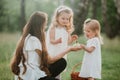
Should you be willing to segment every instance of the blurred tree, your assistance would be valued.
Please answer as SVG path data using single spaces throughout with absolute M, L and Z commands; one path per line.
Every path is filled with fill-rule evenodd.
M 20 18 L 21 22 L 20 25 L 21 23 L 20 28 L 21 31 L 25 25 L 26 21 L 25 17 L 26 19 L 25 12 L 25 0 L 21 0 L 21 20 Z
M 73 10 L 75 9 L 73 9 L 74 7 L 74 3 L 75 1 L 74 0 L 70 0 L 71 5 Z
M 6 16 L 5 7 L 4 4 L 5 6 L 5 1 L 4 0 L 0 0 L 0 32 L 5 30 L 6 26 Z
M 118 12 L 117 14 L 117 8 L 116 8 L 113 0 L 108 0 L 110 1 L 105 0 L 101 0 L 102 4 L 102 9 L 103 19 L 103 23 L 105 28 L 104 29 L 106 30 L 104 30 L 107 36 L 112 39 L 113 38 L 117 36 L 118 35 L 120 35 L 120 20 L 117 16 Z
M 75 24 L 75 32 L 74 30 L 73 35 L 74 33 L 78 35 L 80 35 L 82 33 L 82 29 L 84 21 L 86 18 L 87 17 L 90 4 L 90 0 L 80 0 L 78 4 L 75 4 L 78 6 L 76 10 L 74 10 L 75 14 L 75 20 L 74 18 Z
M 97 4 L 98 6 L 97 0 L 91 0 L 92 2 L 92 18 L 96 18 L 97 8 Z
M 15 31 L 19 30 L 20 31 L 24 26 L 26 22 L 26 21 L 33 12 L 37 10 L 38 11 L 43 11 L 47 13 L 48 15 L 48 24 L 50 24 L 53 13 L 57 6 L 58 7 L 60 5 L 64 5 L 68 6 L 72 8 L 74 12 L 74 21 L 75 29 L 74 33 L 79 35 L 83 32 L 82 27 L 83 29 L 83 23 L 85 19 L 89 17 L 90 18 L 94 18 L 99 20 L 102 26 L 102 32 L 104 32 L 109 38 L 113 38 L 118 35 L 120 35 L 120 0 L 85 0 L 52 0 L 54 1 L 48 0 L 13 0 L 12 2 L 9 0 L 0 0 L 0 31 L 4 31 L 7 30 L 11 31 Z M 45 5 L 50 5 L 49 7 Z M 13 6 L 15 7 L 10 7 Z
M 91 14 L 92 12 L 91 18 L 93 19 L 97 19 L 98 17 L 98 13 L 100 13 L 99 7 L 101 6 L 100 1 L 101 0 L 91 0 L 91 7 L 92 9 Z
M 106 18 L 107 14 L 106 15 L 107 11 L 107 0 L 101 0 L 102 8 L 102 13 L 103 23 L 105 27 L 105 30 L 108 31 L 107 33 L 110 32 L 108 20 L 107 22 L 107 16 Z M 107 24 L 104 24 L 105 23 Z M 107 29 L 108 30 L 106 30 L 106 29 Z
M 118 27 L 117 25 L 118 30 L 118 34 L 120 37 L 120 0 L 114 0 L 115 4 L 115 5 L 117 8 L 117 15 L 116 16 L 118 20 Z
M 65 0 L 58 0 L 59 2 L 58 1 L 59 5 L 64 5 Z
M 117 8 L 118 17 L 120 18 L 120 0 L 114 0 L 115 4 L 115 5 Z

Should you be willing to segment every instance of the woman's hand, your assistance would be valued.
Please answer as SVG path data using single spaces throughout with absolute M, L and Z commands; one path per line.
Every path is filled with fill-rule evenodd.
M 82 49 L 81 46 L 69 46 L 70 51 L 77 51 Z

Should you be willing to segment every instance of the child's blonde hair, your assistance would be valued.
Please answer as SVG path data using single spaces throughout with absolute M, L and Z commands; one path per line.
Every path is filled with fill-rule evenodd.
M 70 25 L 69 26 L 65 26 L 67 31 L 69 32 L 73 32 L 74 31 L 73 20 L 73 13 L 72 9 L 66 6 L 60 6 L 55 10 L 54 14 L 51 25 L 49 26 L 52 27 L 57 27 L 59 24 L 57 20 L 57 19 L 62 12 L 63 12 L 67 13 L 71 15 L 69 21 L 70 21 Z
M 84 29 L 86 25 L 87 27 L 88 25 L 89 29 L 90 29 L 97 34 L 95 36 L 99 38 L 101 44 L 103 44 L 103 37 L 102 39 L 100 32 L 101 34 L 100 30 L 101 32 L 101 27 L 99 21 L 97 20 L 88 18 L 88 19 L 85 20 L 84 25 Z

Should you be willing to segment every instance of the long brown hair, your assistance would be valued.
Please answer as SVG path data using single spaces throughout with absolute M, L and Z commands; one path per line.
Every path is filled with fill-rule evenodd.
M 48 68 L 48 60 L 47 62 L 48 58 L 48 54 L 46 48 L 45 36 L 45 32 L 44 29 L 45 31 L 45 26 L 47 22 L 47 14 L 42 12 L 36 12 L 33 14 L 32 15 L 27 23 L 23 29 L 23 32 L 21 37 L 19 41 L 18 42 L 18 46 L 17 44 L 16 50 L 12 59 L 11 64 L 11 68 L 12 72 L 16 75 L 19 75 L 20 73 L 19 63 L 22 62 L 23 66 L 24 66 L 24 70 L 22 74 L 24 74 L 26 71 L 26 67 L 25 62 L 26 60 L 23 52 L 23 48 L 26 36 L 29 34 L 31 34 L 33 36 L 37 37 L 40 41 L 42 45 L 42 49 L 40 57 L 41 57 L 40 63 L 41 61 L 40 68 L 46 72 L 47 73 L 49 73 L 47 66 Z

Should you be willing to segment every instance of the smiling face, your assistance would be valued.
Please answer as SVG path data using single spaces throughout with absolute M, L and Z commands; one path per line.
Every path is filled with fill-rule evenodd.
M 61 12 L 57 19 L 58 22 L 60 26 L 66 26 L 70 24 L 70 14 L 69 14 L 65 12 Z
M 84 33 L 87 38 L 90 39 L 96 36 L 96 32 L 92 30 L 91 30 L 89 26 L 84 26 Z

